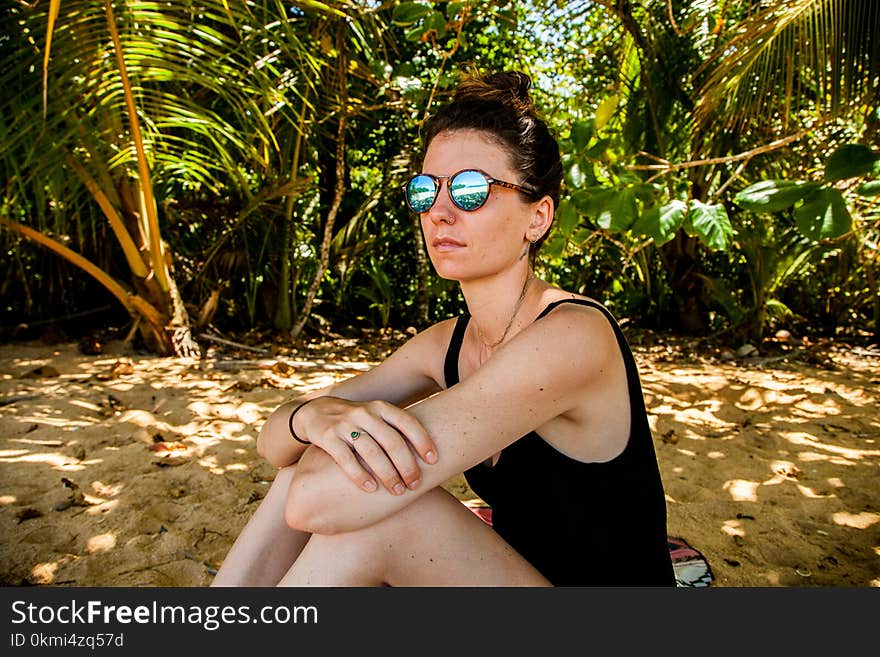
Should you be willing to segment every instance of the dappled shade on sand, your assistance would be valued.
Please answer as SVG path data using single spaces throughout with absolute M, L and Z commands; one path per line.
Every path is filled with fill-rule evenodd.
M 399 343 L 386 336 L 369 344 L 342 339 L 264 358 L 210 349 L 206 361 L 162 359 L 130 352 L 119 342 L 109 343 L 100 355 L 83 355 L 74 344 L 48 345 L 38 342 L 5 345 L 0 348 L 0 581 L 4 585 L 106 586 L 206 586 L 274 476 L 274 469 L 256 456 L 255 439 L 261 422 L 285 399 L 365 370 Z M 880 586 L 880 419 L 877 412 L 880 358 L 841 348 L 828 350 L 825 361 L 725 359 L 690 348 L 684 340 L 677 348 L 634 344 L 667 497 L 670 535 L 681 537 L 709 560 L 717 586 Z M 475 498 L 461 476 L 444 485 L 463 502 Z

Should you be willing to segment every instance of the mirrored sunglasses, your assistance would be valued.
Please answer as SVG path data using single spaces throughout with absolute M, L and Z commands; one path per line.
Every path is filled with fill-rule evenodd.
M 434 204 L 439 194 L 442 180 L 447 180 L 447 191 L 452 202 L 460 209 L 468 212 L 477 210 L 484 205 L 489 196 L 491 186 L 495 185 L 512 190 L 534 193 L 534 189 L 526 185 L 519 185 L 496 179 L 477 169 L 466 169 L 449 176 L 438 176 L 422 173 L 414 176 L 404 185 L 406 202 L 410 209 L 417 213 L 427 212 Z

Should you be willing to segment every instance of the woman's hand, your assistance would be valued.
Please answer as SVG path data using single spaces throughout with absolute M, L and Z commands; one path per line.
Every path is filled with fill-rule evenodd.
M 426 463 L 432 464 L 437 462 L 437 447 L 420 422 L 409 412 L 385 401 L 356 402 L 330 396 L 315 397 L 300 408 L 293 418 L 293 428 L 298 436 L 310 442 L 328 454 L 351 480 L 366 491 L 377 490 L 376 477 L 391 494 L 402 495 L 407 488 L 416 489 L 421 477 L 421 471 L 414 454 L 418 454 Z

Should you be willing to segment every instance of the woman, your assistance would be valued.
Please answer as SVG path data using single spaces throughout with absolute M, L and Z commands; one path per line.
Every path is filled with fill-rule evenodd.
M 428 252 L 439 276 L 459 281 L 469 313 L 428 327 L 370 371 L 281 405 L 267 420 L 257 439 L 258 453 L 280 469 L 265 499 L 233 546 L 212 585 L 422 586 L 675 585 L 666 539 L 665 500 L 634 359 L 616 322 L 600 304 L 537 279 L 532 270 L 535 252 L 546 237 L 559 199 L 562 171 L 558 145 L 530 102 L 528 76 L 515 72 L 465 78 L 451 101 L 425 123 L 422 171 L 405 185 L 406 204 L 419 214 Z M 477 494 L 494 507 L 492 528 L 440 486 L 461 471 Z

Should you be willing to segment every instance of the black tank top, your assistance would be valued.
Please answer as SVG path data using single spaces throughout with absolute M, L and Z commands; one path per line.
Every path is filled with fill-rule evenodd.
M 631 431 L 623 453 L 606 463 L 585 463 L 566 456 L 544 441 L 536 432 L 528 433 L 504 449 L 495 467 L 482 462 L 463 473 L 472 490 L 492 507 L 492 525 L 499 534 L 556 586 L 652 586 L 676 584 L 667 543 L 665 498 L 635 360 L 619 325 L 608 310 L 594 301 L 566 298 L 549 304 L 537 318 L 541 318 L 562 303 L 575 303 L 600 309 L 613 327 L 625 363 L 631 411 Z M 459 383 L 458 361 L 469 314 L 458 317 L 445 359 L 444 370 L 447 388 Z

